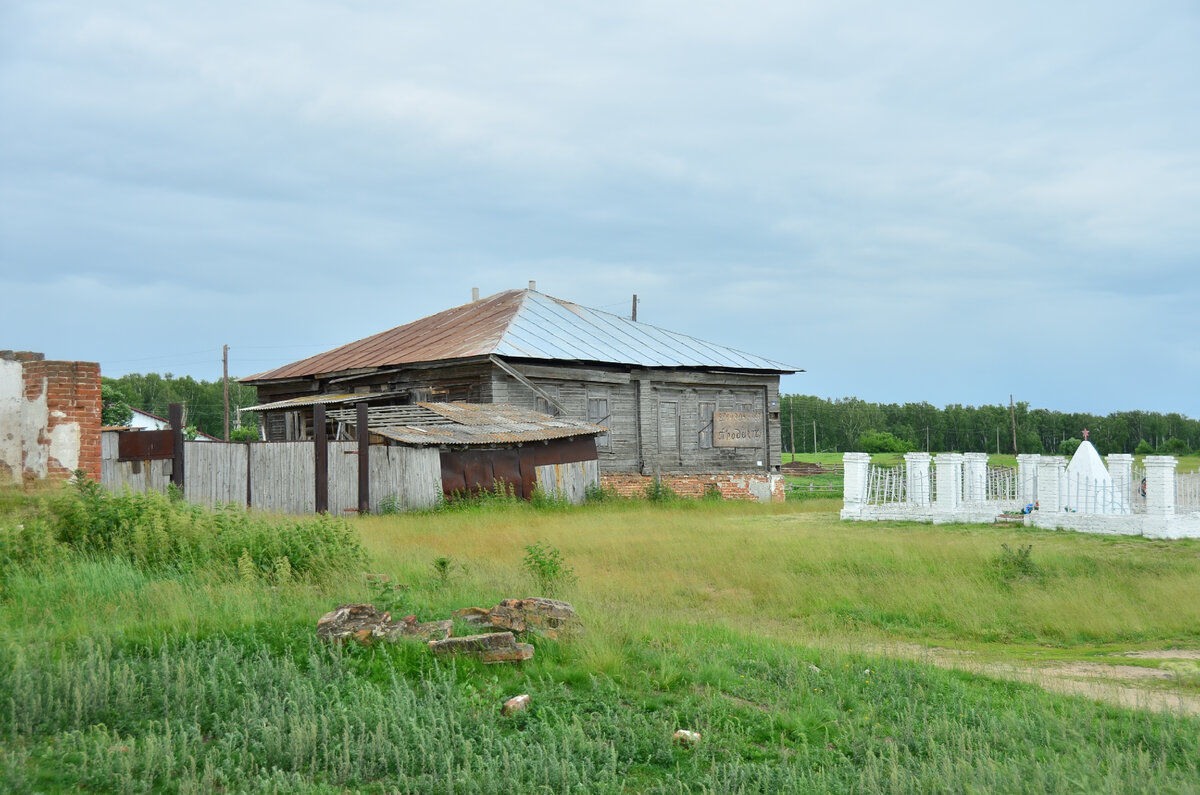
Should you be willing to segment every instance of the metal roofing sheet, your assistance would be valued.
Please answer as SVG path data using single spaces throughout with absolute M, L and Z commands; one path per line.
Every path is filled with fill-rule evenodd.
M 460 306 L 309 358 L 243 379 L 251 382 L 341 372 L 353 369 L 476 357 L 494 354 L 506 357 L 615 363 L 649 367 L 697 367 L 794 372 L 799 368 L 555 298 L 532 290 L 511 290 Z
M 382 425 L 377 427 L 375 421 L 368 420 L 372 432 L 401 443 L 423 446 L 438 445 L 486 445 L 524 443 L 582 436 L 594 436 L 607 433 L 608 428 L 578 421 L 552 417 L 535 411 L 501 404 L 431 403 L 415 404 L 441 420 L 436 425 L 426 420 L 419 425 Z
M 375 400 L 406 394 L 406 392 L 376 392 L 372 393 L 352 393 L 312 395 L 282 400 L 238 409 L 242 411 L 257 412 L 283 410 L 319 404 L 332 405 L 346 403 Z

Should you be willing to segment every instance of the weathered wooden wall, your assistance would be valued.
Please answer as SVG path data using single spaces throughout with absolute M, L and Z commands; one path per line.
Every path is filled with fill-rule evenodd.
M 101 436 L 101 484 L 114 493 L 122 493 L 127 490 L 136 493 L 144 493 L 148 491 L 165 491 L 170 481 L 170 475 L 173 461 L 167 460 L 132 461 L 122 462 L 118 461 L 118 444 L 119 434 L 115 432 L 103 432 Z
M 254 445 L 240 443 L 202 442 L 185 442 L 185 479 L 186 497 L 188 501 L 210 507 L 233 503 L 245 504 L 247 491 L 247 470 Z
M 594 367 L 531 365 L 513 364 L 527 378 L 564 408 L 571 419 L 589 421 L 588 400 L 607 399 L 610 418 L 604 424 L 612 428 L 606 445 L 599 440 L 597 446 L 602 471 L 655 473 L 732 472 L 771 472 L 781 465 L 778 375 L 687 372 L 633 368 L 619 369 Z M 754 411 L 762 414 L 765 433 L 762 447 L 719 448 L 702 446 L 701 403 L 713 403 L 716 411 Z M 492 387 L 494 401 L 545 411 L 547 401 L 513 378 L 497 370 Z
M 312 442 L 245 443 L 187 442 L 184 447 L 184 497 L 190 502 L 211 507 L 231 503 L 246 505 L 249 491 L 249 504 L 255 509 L 292 514 L 315 512 L 315 450 Z M 440 458 L 437 448 L 418 448 L 372 445 L 369 451 L 370 471 L 370 511 L 378 512 L 384 500 L 392 499 L 405 509 L 432 508 L 441 498 Z M 166 491 L 170 478 L 172 460 L 118 462 L 118 433 L 104 433 L 102 441 L 101 484 L 110 491 L 120 493 L 127 489 L 135 492 Z M 357 443 L 332 441 L 329 445 L 329 514 L 346 515 L 358 507 L 358 470 Z
M 598 488 L 600 484 L 599 461 L 586 461 L 540 466 L 536 467 L 537 483 L 547 495 L 565 499 L 572 505 L 582 504 L 586 498 L 588 487 Z

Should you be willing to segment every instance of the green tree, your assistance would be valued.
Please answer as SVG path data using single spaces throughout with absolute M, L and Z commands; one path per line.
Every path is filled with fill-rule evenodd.
M 103 382 L 101 387 L 102 409 L 101 424 L 105 426 L 127 426 L 131 423 L 133 411 L 124 393 L 116 386 Z

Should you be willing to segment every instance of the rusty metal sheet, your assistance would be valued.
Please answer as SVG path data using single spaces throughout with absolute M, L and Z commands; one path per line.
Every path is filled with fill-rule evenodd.
M 542 466 L 592 460 L 597 460 L 598 456 L 596 449 L 594 438 L 589 436 L 572 439 L 566 439 L 554 440 L 544 444 L 533 445 L 536 466 Z
M 715 411 L 713 417 L 714 430 L 713 435 L 713 446 L 719 448 L 759 448 L 765 446 L 765 426 L 763 412 Z
M 448 497 L 457 493 L 466 493 L 466 484 L 464 474 L 464 464 L 461 451 L 442 451 L 440 456 L 443 494 Z
M 523 480 L 520 467 L 520 456 L 518 450 L 511 448 L 486 451 L 478 451 L 482 453 L 490 453 L 489 457 L 491 462 L 494 480 L 502 481 L 516 492 L 516 496 L 525 500 L 532 494 L 526 494 L 523 487 Z
M 151 430 L 121 432 L 118 436 L 118 461 L 132 461 L 170 459 L 174 457 L 174 430 L 168 430 L 150 431 Z
M 468 450 L 463 452 L 464 468 L 464 476 L 467 491 L 475 491 L 479 490 L 490 491 L 494 485 L 495 477 L 490 457 L 487 453 L 491 451 Z

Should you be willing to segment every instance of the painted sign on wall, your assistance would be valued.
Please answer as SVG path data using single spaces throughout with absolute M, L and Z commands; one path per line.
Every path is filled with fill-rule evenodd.
M 714 431 L 713 446 L 720 448 L 755 448 L 764 446 L 764 415 L 759 412 L 715 411 L 713 415 Z

